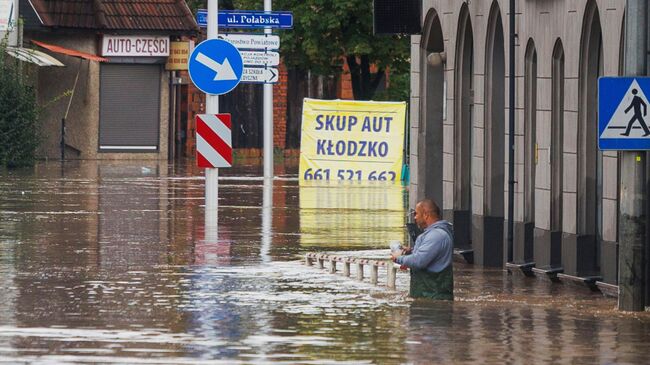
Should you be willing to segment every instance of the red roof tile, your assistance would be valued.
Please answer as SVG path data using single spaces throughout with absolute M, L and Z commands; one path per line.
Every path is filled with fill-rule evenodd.
M 54 27 L 100 29 L 117 30 L 159 30 L 182 31 L 198 31 L 198 27 L 190 10 L 184 0 L 29 0 L 45 26 Z

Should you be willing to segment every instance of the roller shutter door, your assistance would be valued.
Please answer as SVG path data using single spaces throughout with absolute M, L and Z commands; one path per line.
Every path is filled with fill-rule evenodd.
M 159 65 L 117 64 L 102 64 L 100 75 L 100 113 L 99 146 L 100 152 L 150 152 L 157 151 L 159 147 L 160 113 L 160 84 L 161 70 Z

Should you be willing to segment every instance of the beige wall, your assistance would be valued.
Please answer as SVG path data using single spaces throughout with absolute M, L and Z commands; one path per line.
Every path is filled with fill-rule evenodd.
M 37 80 L 37 96 L 39 104 L 43 107 L 40 114 L 43 142 L 39 154 L 44 159 L 58 159 L 60 155 L 60 126 L 70 99 L 65 93 L 73 89 L 77 71 L 80 70 L 77 85 L 66 121 L 66 143 L 81 151 L 79 156 L 70 150 L 66 150 L 66 159 L 166 159 L 168 147 L 169 95 L 169 83 L 168 72 L 161 70 L 159 151 L 155 153 L 98 153 L 100 93 L 100 65 L 97 61 L 82 60 L 78 58 L 46 51 L 64 63 L 67 67 L 43 67 L 39 69 Z M 87 34 L 62 35 L 38 34 L 34 39 L 92 54 L 99 54 L 99 39 L 92 31 Z

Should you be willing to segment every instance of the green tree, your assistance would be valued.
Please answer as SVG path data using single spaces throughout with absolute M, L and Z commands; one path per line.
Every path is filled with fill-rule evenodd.
M 18 61 L 8 56 L 5 52 L 5 43 L 0 41 L 0 166 L 14 167 L 29 166 L 33 165 L 35 161 L 36 150 L 39 146 L 38 125 L 38 109 L 34 89 L 27 83 L 23 74 L 18 66 Z
M 292 11 L 294 16 L 294 29 L 278 31 L 281 38 L 281 53 L 287 67 L 310 71 L 316 74 L 327 76 L 337 76 L 342 73 L 344 60 L 348 61 L 355 100 L 372 100 L 384 78 L 386 68 L 397 81 L 409 73 L 410 55 L 410 44 L 408 36 L 373 35 L 373 12 L 371 0 L 274 0 L 273 5 L 274 9 Z M 263 9 L 263 0 L 233 0 L 232 4 L 236 9 L 257 10 Z M 404 96 L 405 91 L 394 91 L 381 93 Z M 404 88 L 404 83 L 391 83 L 391 88 Z

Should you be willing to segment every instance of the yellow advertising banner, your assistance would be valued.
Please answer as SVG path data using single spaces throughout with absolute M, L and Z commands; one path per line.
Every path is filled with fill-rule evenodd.
M 169 54 L 165 68 L 167 70 L 188 70 L 188 61 L 190 54 L 191 46 L 189 41 L 171 41 L 170 44 L 170 50 Z
M 300 163 L 299 169 L 300 181 L 317 180 L 388 181 L 399 182 L 401 178 L 406 108 L 406 102 L 366 102 L 342 100 L 319 100 L 305 98 L 303 106 Z

